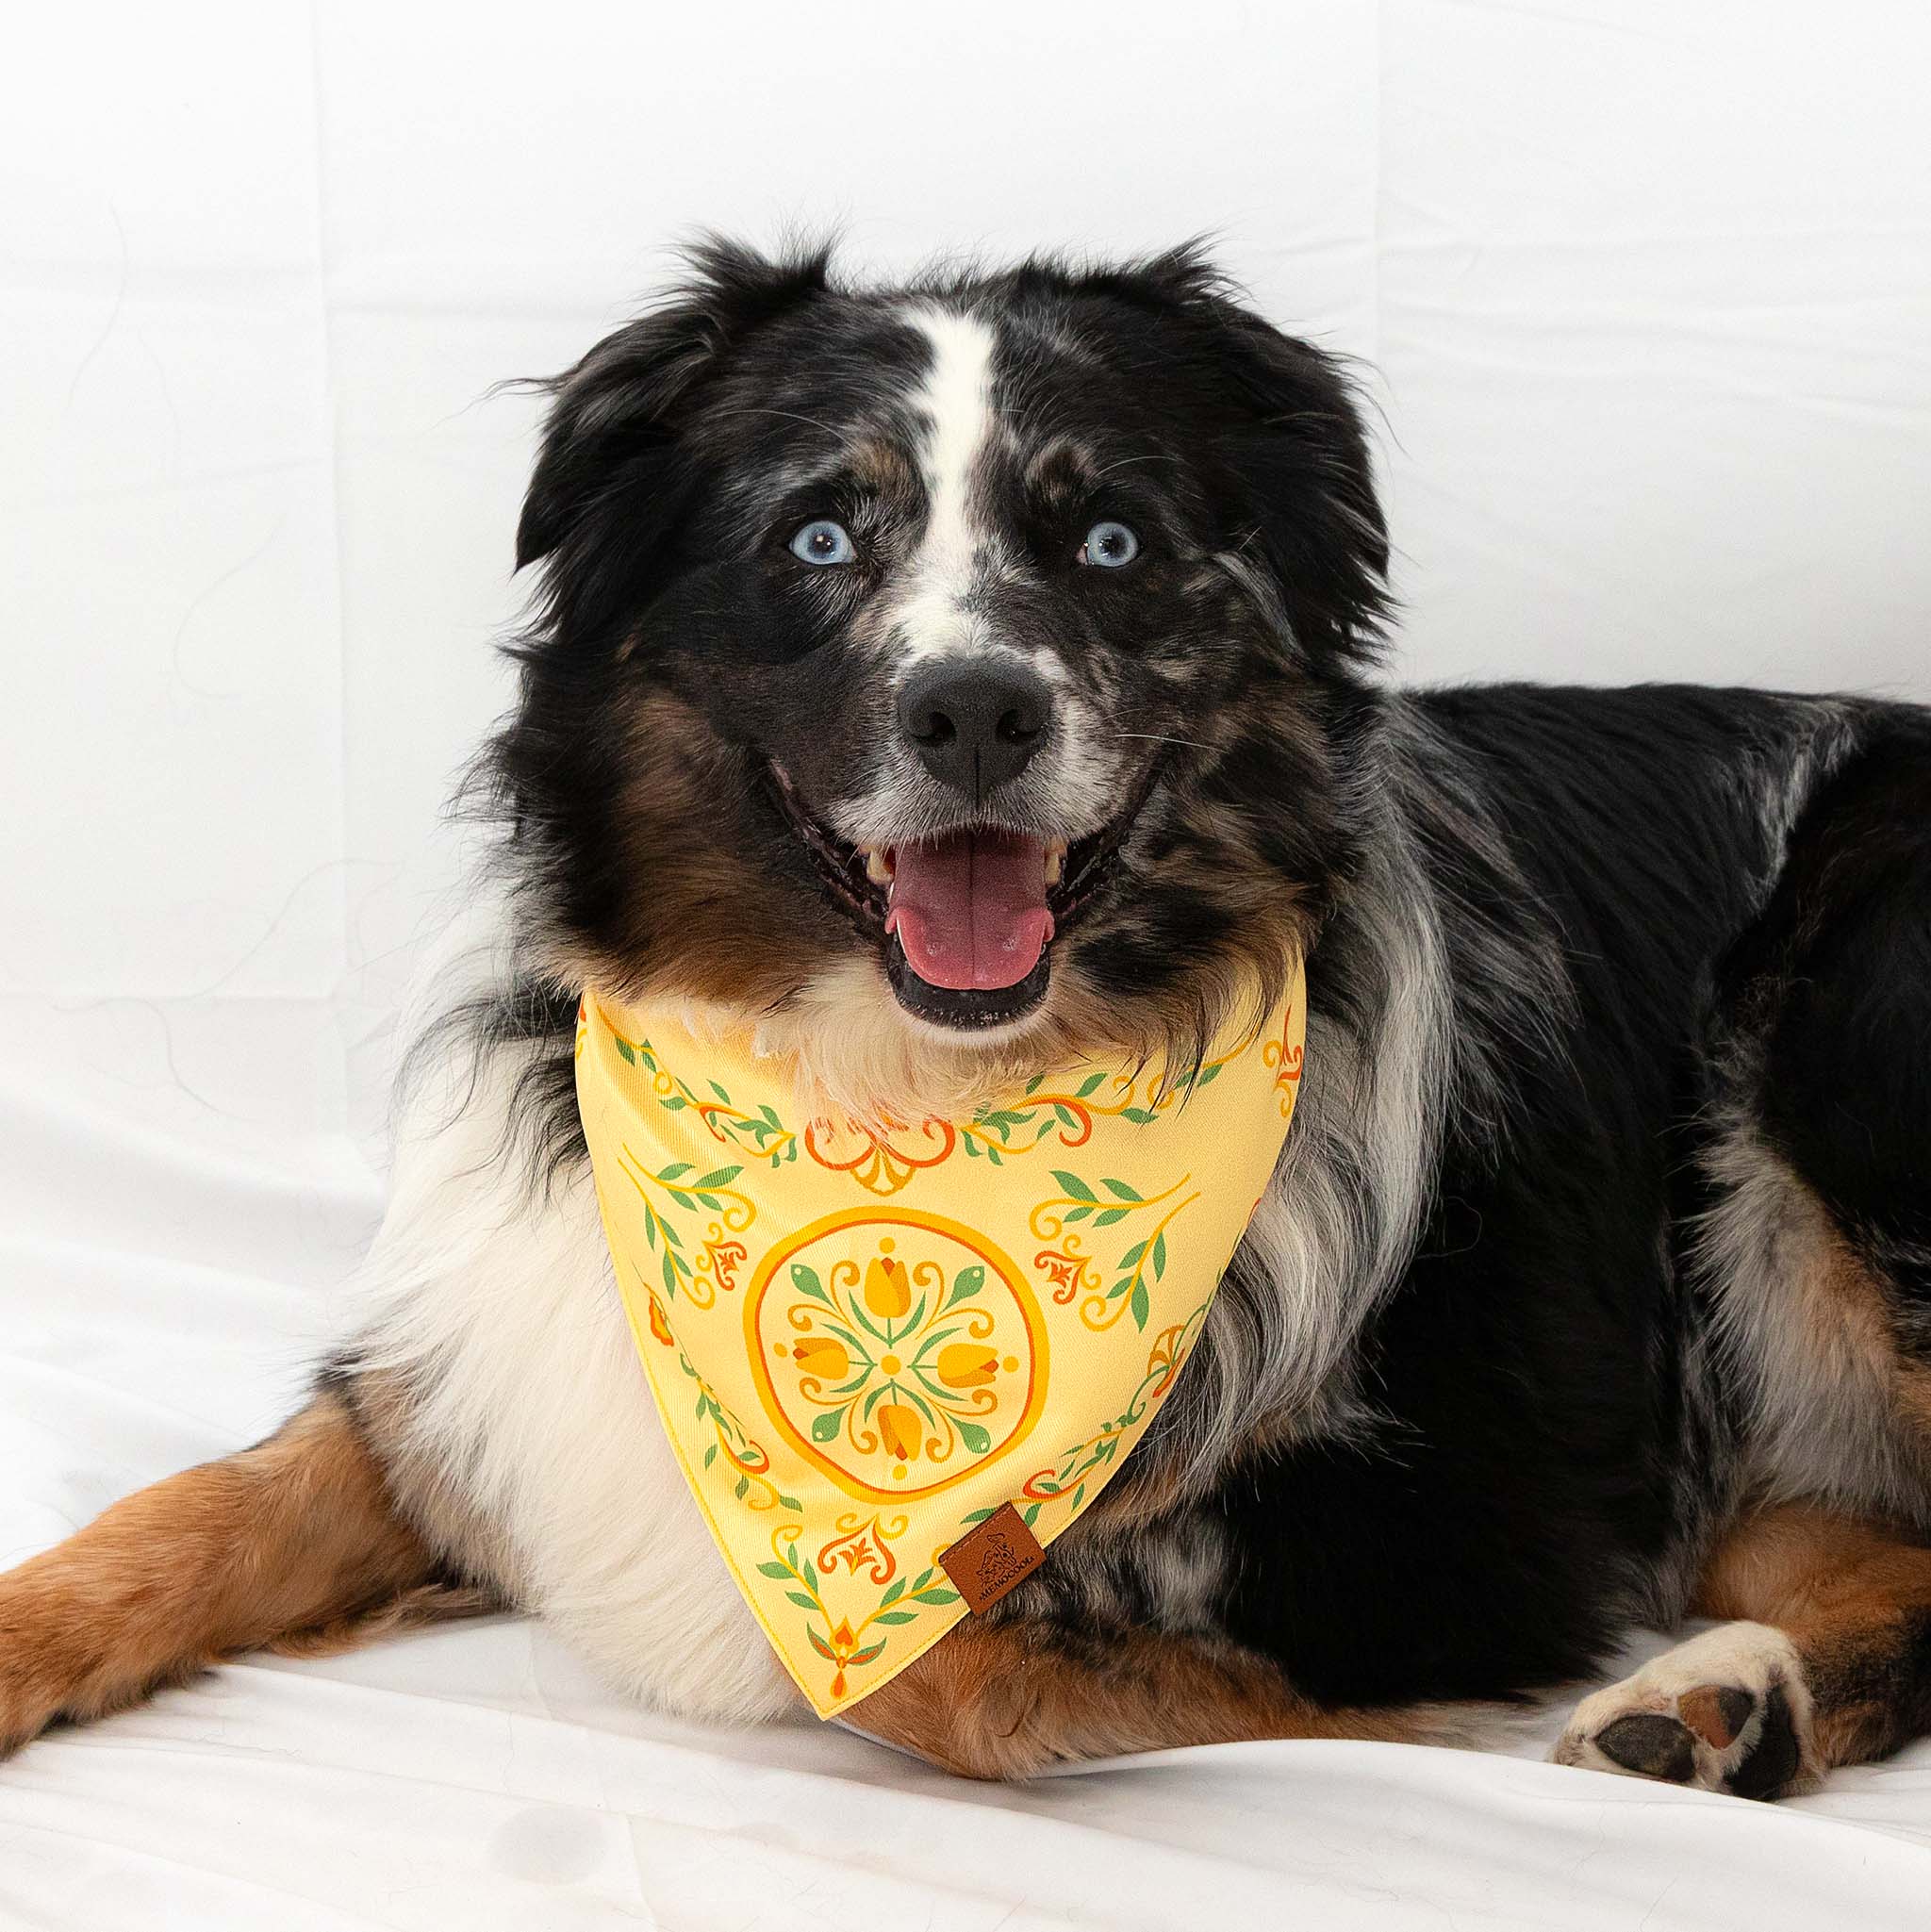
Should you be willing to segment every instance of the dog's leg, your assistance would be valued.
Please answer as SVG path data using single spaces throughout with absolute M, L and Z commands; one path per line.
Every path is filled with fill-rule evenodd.
M 1735 1620 L 1675 1648 L 1625 1681 L 1583 1700 L 1557 1753 L 1559 1760 L 1759 1798 L 1807 1790 L 1825 1769 L 1878 1757 L 1931 1728 L 1931 1550 L 1889 1526 L 1808 1504 L 1768 1509 L 1744 1520 L 1718 1548 L 1692 1606 L 1699 1614 Z
M 1444 1706 L 1356 1709 L 1322 1708 L 1298 1695 L 1267 1660 L 1228 1643 L 1147 1632 L 1110 1643 L 1101 1651 L 1067 1644 L 1065 1629 L 1029 1619 L 963 1624 L 899 1675 L 852 1709 L 853 1726 L 962 1775 L 990 1779 L 1021 1778 L 1061 1762 L 1194 1744 L 1280 1739 L 1330 1738 L 1445 1743 L 1466 1742 L 1478 1731 L 1488 1708 Z
M 325 1389 L 272 1437 L 249 1449 L 168 1478 L 120 1502 L 67 1541 L 0 1578 L 0 1753 L 16 1747 L 58 1718 L 90 1718 L 131 1702 L 226 1656 L 263 1646 L 328 1648 L 373 1622 L 384 1627 L 484 1607 L 475 1593 L 447 1589 L 433 1553 L 393 1510 L 381 1474 L 340 1392 Z
M 1931 1093 L 1924 1045 L 1931 1023 L 1931 951 L 1923 910 L 1931 885 L 1931 745 L 1919 727 L 1894 719 L 1825 783 L 1806 808 L 1774 895 L 1724 969 L 1733 1092 L 1702 1163 L 1713 1195 L 1698 1237 L 1722 1346 L 1745 1412 L 1745 1455 L 1766 1492 L 1846 1499 L 1759 1509 L 1716 1547 L 1692 1609 L 1732 1622 L 1666 1654 L 1626 1681 L 1584 1700 L 1557 1752 L 1561 1760 L 1761 1797 L 1800 1790 L 1830 1767 L 1875 1757 L 1931 1728 L 1931 1549 L 1885 1516 L 1923 1521 L 1931 1445 Z

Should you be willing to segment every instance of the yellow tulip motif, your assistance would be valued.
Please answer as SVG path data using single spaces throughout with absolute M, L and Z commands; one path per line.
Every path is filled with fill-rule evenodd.
M 1008 1379 L 1021 1375 L 1022 1360 L 989 1302 L 987 1266 L 977 1255 L 948 1265 L 921 1245 L 901 1249 L 899 1236 L 885 1235 L 868 1256 L 841 1259 L 822 1272 L 801 1257 L 790 1268 L 789 1333 L 773 1341 L 801 1409 L 794 1412 L 809 1444 L 879 1493 L 916 1493 L 919 1485 L 908 1465 L 915 1461 L 941 1481 L 969 1459 L 987 1456 L 1015 1418 L 1007 1403 Z
M 849 1373 L 850 1363 L 849 1353 L 842 1344 L 830 1336 L 815 1335 L 806 1337 L 794 1345 L 791 1352 L 803 1374 L 829 1381 L 840 1380 Z
M 905 1263 L 895 1255 L 881 1253 L 867 1264 L 863 1291 L 866 1305 L 875 1316 L 886 1320 L 895 1320 L 904 1315 L 911 1305 L 911 1283 Z
M 916 1412 L 907 1404 L 887 1402 L 878 1408 L 876 1418 L 882 1439 L 888 1453 L 901 1461 L 909 1461 L 917 1456 L 920 1441 L 920 1420 Z
M 998 1351 L 981 1343 L 960 1342 L 942 1346 L 937 1353 L 935 1366 L 938 1379 L 949 1388 L 961 1390 L 987 1386 L 994 1380 L 999 1366 Z

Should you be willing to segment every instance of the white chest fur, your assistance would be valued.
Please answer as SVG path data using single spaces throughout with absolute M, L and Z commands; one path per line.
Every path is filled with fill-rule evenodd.
M 411 1446 L 507 1544 L 513 1574 L 503 1580 L 525 1608 L 541 1614 L 623 1692 L 662 1708 L 731 1721 L 765 1721 L 802 1705 L 734 1588 L 678 1469 L 656 1414 L 619 1297 L 587 1171 L 566 1174 L 545 1194 L 503 1153 L 510 1096 L 522 1061 L 499 1051 L 454 1112 L 445 1096 L 419 1097 L 402 1126 L 390 1209 L 360 1278 L 358 1349 L 364 1362 L 404 1370 L 414 1395 Z

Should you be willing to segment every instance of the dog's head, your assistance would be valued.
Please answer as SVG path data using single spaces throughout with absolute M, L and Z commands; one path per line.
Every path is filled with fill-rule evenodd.
M 539 619 L 525 645 L 522 702 L 495 756 L 553 968 L 629 996 L 681 996 L 785 1025 L 822 1056 L 859 1040 L 1007 1065 L 1078 1049 L 1193 1053 L 1239 1002 L 1270 999 L 1347 864 L 1335 769 L 1381 607 L 1385 543 L 1359 417 L 1333 361 L 1246 309 L 1191 250 L 1117 270 L 1035 263 L 873 290 L 836 286 L 822 256 L 779 262 L 717 243 L 697 251 L 692 281 L 561 376 L 519 531 L 519 562 L 545 567 Z

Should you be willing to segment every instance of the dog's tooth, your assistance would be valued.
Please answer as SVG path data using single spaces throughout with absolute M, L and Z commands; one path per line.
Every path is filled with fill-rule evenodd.
M 864 848 L 866 876 L 874 883 L 880 885 L 890 885 L 894 879 L 894 869 L 883 849 L 876 847 Z
M 1067 848 L 1064 843 L 1055 841 L 1046 849 L 1045 883 L 1049 887 L 1056 886 L 1061 883 L 1064 873 L 1064 863 Z

